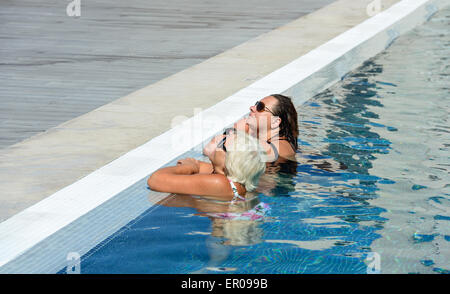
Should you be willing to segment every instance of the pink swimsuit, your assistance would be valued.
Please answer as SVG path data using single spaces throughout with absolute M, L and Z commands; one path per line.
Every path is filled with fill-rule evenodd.
M 208 213 L 208 215 L 217 218 L 227 219 L 242 220 L 262 220 L 266 214 L 270 209 L 269 205 L 261 202 L 250 210 L 245 212 L 239 213 L 228 212 L 222 213 Z M 233 191 L 234 196 L 231 201 L 231 205 L 237 201 L 245 201 L 245 198 L 240 195 L 239 194 L 237 189 L 233 182 L 229 178 L 228 180 Z
M 243 196 L 239 195 L 238 191 L 234 183 L 228 178 L 227 178 L 229 182 L 233 192 L 234 196 L 231 202 L 233 203 L 238 200 L 245 201 L 245 198 Z

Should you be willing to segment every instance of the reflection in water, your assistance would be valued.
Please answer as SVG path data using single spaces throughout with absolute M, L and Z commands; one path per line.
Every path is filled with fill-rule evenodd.
M 321 157 L 340 163 L 340 167 L 334 170 L 342 169 L 345 165 L 346 172 L 342 174 L 343 179 L 346 184 L 342 184 L 342 181 L 337 181 L 333 188 L 336 193 L 348 198 L 365 203 L 365 200 L 378 197 L 376 193 L 378 189 L 376 185 L 382 178 L 370 175 L 369 170 L 372 166 L 372 161 L 376 159 L 376 154 L 389 152 L 390 142 L 380 136 L 372 126 L 371 118 L 377 118 L 376 108 L 383 107 L 375 88 L 375 84 L 369 79 L 382 73 L 384 67 L 372 60 L 365 62 L 358 72 L 349 74 L 343 82 L 325 91 L 306 104 L 305 117 L 306 124 L 316 121 L 325 134 L 321 142 L 317 142 L 313 145 L 321 151 Z M 311 137 L 315 137 L 317 124 L 312 128 L 304 128 L 310 132 Z M 374 111 L 370 111 L 368 107 L 374 107 Z
M 280 195 L 286 195 L 290 192 L 295 191 L 295 175 L 296 177 L 298 163 L 295 161 L 286 160 L 288 161 L 281 162 L 267 163 L 266 166 L 266 171 L 264 175 L 260 179 L 258 187 L 256 191 L 265 195 L 270 196 L 276 196 L 275 191 L 283 193 Z
M 383 257 L 381 265 L 386 272 L 401 273 L 444 273 L 450 271 L 450 244 L 448 238 L 450 234 L 450 200 L 449 173 L 450 159 L 448 149 L 450 140 L 449 117 L 449 100 L 450 68 L 448 62 L 450 38 L 449 23 L 450 7 L 439 12 L 425 25 L 398 39 L 388 51 L 376 59 L 384 65 L 384 73 L 376 78 L 377 91 L 385 107 L 377 109 L 378 118 L 377 123 L 390 126 L 392 130 L 376 126 L 382 136 L 391 142 L 390 152 L 378 156 L 372 165 L 371 174 L 390 179 L 390 183 L 379 184 L 378 198 L 370 200 L 371 204 L 382 207 L 387 211 L 382 215 L 390 220 L 379 233 L 383 236 L 373 242 L 372 248 Z
M 257 194 L 245 201 L 229 202 L 207 199 L 197 196 L 172 194 L 155 204 L 155 206 L 160 205 L 167 207 L 189 207 L 196 210 L 195 215 L 206 217 L 211 221 L 211 231 L 210 236 L 206 240 L 206 245 L 209 255 L 209 260 L 204 268 L 195 271 L 192 273 L 204 273 L 205 271 L 218 271 L 237 270 L 234 268 L 228 268 L 218 266 L 228 257 L 230 250 L 230 246 L 247 246 L 260 243 L 262 242 L 263 232 L 260 225 L 269 209 L 268 205 L 259 201 Z
M 168 207 L 188 207 L 196 209 L 195 215 L 205 217 L 211 220 L 212 236 L 220 238 L 223 238 L 222 243 L 226 245 L 241 246 L 256 244 L 261 242 L 262 231 L 257 225 L 264 219 L 269 208 L 267 204 L 260 202 L 256 195 L 245 201 L 230 202 L 207 199 L 199 196 L 171 194 L 154 205 L 162 205 Z

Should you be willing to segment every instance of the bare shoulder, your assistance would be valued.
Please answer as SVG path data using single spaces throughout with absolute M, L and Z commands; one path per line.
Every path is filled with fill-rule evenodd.
M 229 200 L 233 197 L 233 192 L 226 176 L 219 174 L 197 174 L 192 176 L 192 178 L 189 184 L 189 191 L 193 194 L 209 198 L 225 200 Z
M 284 140 L 280 140 L 282 141 L 279 141 L 279 152 L 280 156 L 287 158 L 291 158 L 291 157 L 295 156 L 296 150 L 294 150 L 289 142 Z

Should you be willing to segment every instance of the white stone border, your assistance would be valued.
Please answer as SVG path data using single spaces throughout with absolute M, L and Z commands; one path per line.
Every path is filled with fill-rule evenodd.
M 145 199 L 133 199 L 131 195 L 122 192 L 170 161 L 197 146 L 221 130 L 248 113 L 248 107 L 261 97 L 275 93 L 283 93 L 293 96 L 296 104 L 302 103 L 317 93 L 323 90 L 368 59 L 389 46 L 396 37 L 429 19 L 433 13 L 449 4 L 449 0 L 404 0 L 383 11 L 270 74 L 215 105 L 115 160 L 94 172 L 8 219 L 0 224 L 0 273 L 53 273 L 65 266 L 67 253 L 75 251 L 82 255 L 129 221 L 131 219 L 121 219 L 118 211 L 128 209 L 137 216 L 152 205 Z M 220 116 L 226 110 L 227 115 L 220 128 L 199 130 L 195 140 L 186 143 L 181 151 L 171 149 L 171 139 L 173 135 L 188 130 L 190 123 L 200 115 L 204 118 Z M 94 224 L 104 216 L 102 225 Z M 116 218 L 116 223 L 109 219 Z

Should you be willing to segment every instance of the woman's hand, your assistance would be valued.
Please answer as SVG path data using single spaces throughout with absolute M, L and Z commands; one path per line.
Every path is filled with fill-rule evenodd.
M 185 159 L 181 159 L 177 161 L 177 166 L 182 165 L 187 167 L 191 169 L 192 173 L 199 173 L 200 167 L 200 162 L 197 160 L 193 158 L 187 158 Z

